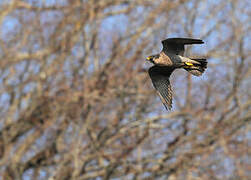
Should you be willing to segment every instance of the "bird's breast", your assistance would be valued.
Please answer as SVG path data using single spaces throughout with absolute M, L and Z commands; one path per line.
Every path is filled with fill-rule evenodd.
M 170 56 L 163 53 L 160 53 L 160 55 L 158 59 L 155 59 L 155 63 L 158 65 L 163 66 L 173 66 L 174 64 L 172 60 L 172 56 L 171 58 Z

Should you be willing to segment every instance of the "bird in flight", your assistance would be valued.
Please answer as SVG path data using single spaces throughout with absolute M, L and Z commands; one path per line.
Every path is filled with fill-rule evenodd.
M 178 68 L 183 68 L 190 73 L 196 76 L 200 76 L 204 72 L 207 67 L 207 60 L 202 58 L 192 58 L 184 57 L 185 45 L 194 44 L 201 44 L 205 43 L 199 39 L 179 38 L 169 38 L 162 41 L 163 49 L 159 54 L 152 55 L 147 57 L 147 60 L 154 64 L 148 71 L 149 75 L 156 90 L 161 99 L 162 102 L 167 110 L 171 110 L 172 106 L 172 89 L 170 83 L 169 78 L 173 71 Z

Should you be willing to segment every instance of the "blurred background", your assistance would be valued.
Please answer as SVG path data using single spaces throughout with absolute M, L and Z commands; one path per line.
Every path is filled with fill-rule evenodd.
M 251 0 L 221 0 L 154 0 L 99 0 L 0 0 L 0 180 L 23 179 L 27 180 L 40 179 L 76 180 L 93 179 L 181 179 L 249 179 L 251 175 L 251 160 L 250 156 L 251 136 L 251 45 Z M 205 44 L 188 47 L 186 56 L 199 55 L 208 59 L 208 70 L 200 77 L 193 77 L 183 70 L 176 70 L 171 77 L 174 94 L 173 107 L 172 111 L 166 111 L 155 91 L 147 72 L 151 64 L 144 59 L 149 55 L 160 52 L 162 40 L 169 37 L 188 37 L 204 39 Z

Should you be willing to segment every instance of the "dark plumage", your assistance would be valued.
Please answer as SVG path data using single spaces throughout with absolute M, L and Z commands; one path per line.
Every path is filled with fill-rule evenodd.
M 199 39 L 179 38 L 170 38 L 162 41 L 163 48 L 159 54 L 148 56 L 147 59 L 154 64 L 149 70 L 148 72 L 153 84 L 159 95 L 165 107 L 170 110 L 172 107 L 172 91 L 170 83 L 169 78 L 173 71 L 178 68 L 183 68 L 192 74 L 196 76 L 200 76 L 204 72 L 207 67 L 207 60 L 202 58 L 192 59 L 183 56 L 184 54 L 185 48 L 184 46 L 188 44 L 201 44 L 205 43 Z

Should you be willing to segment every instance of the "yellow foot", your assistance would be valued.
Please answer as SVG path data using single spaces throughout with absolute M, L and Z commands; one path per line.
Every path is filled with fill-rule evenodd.
M 193 66 L 193 64 L 189 62 L 185 62 L 185 64 L 189 66 Z

